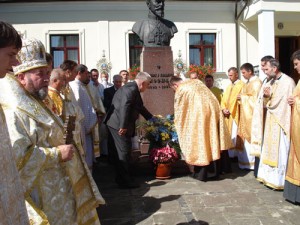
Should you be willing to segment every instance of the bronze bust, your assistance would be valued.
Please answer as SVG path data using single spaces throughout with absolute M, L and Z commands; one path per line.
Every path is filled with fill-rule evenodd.
M 146 3 L 149 9 L 148 19 L 136 22 L 132 28 L 133 32 L 137 34 L 145 47 L 153 47 L 170 46 L 170 40 L 174 35 L 174 33 L 178 32 L 176 25 L 171 21 L 164 19 L 164 12 L 165 0 L 146 0 Z

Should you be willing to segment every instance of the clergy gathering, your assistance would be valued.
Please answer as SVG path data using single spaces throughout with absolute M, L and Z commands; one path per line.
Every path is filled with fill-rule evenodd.
M 215 63 L 208 63 L 217 58 L 215 51 L 207 54 L 209 47 L 198 50 L 209 55 L 209 60 L 190 50 L 190 58 L 201 58 L 187 66 L 180 57 L 174 61 L 170 43 L 176 33 L 180 32 L 181 26 L 164 18 L 165 0 L 145 0 L 148 14 L 146 19 L 135 21 L 131 30 L 139 44 L 139 66 L 132 65 L 130 69 L 124 67 L 115 74 L 111 72 L 111 64 L 106 59 L 104 50 L 100 62 L 92 68 L 82 60 L 74 60 L 74 49 L 70 47 L 66 54 L 61 46 L 49 50 L 43 39 L 22 34 L 13 23 L 0 19 L 0 197 L 0 225 L 92 225 L 96 224 L 127 225 L 143 224 L 182 225 L 253 224 L 291 224 L 298 224 L 296 212 L 300 203 L 300 82 L 295 78 L 300 77 L 300 44 L 285 59 L 292 65 L 293 75 L 282 72 L 286 62 L 271 52 L 258 59 L 261 65 L 254 65 L 246 60 L 231 66 L 223 73 L 217 73 Z M 257 205 L 264 201 L 270 208 L 266 209 L 271 216 L 263 215 L 265 206 Z M 225 208 L 227 204 L 237 204 L 240 200 L 241 208 Z M 289 220 L 280 219 L 281 213 L 288 213 Z M 208 33 L 205 41 L 201 35 L 201 43 L 209 42 L 211 37 Z M 171 209 L 175 208 L 175 212 L 164 214 L 165 208 Z M 72 38 L 63 40 L 64 44 L 74 42 Z M 228 83 L 220 85 L 220 75 Z M 247 204 L 254 205 L 249 215 Z M 253 214 L 258 214 L 260 218 L 253 220 Z M 50 40 L 51 44 L 56 42 L 59 38 Z M 272 206 L 274 198 L 278 203 Z M 259 200 L 270 195 L 269 199 Z

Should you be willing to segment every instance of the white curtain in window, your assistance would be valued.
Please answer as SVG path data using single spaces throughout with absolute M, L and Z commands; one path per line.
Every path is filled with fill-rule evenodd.
M 204 64 L 207 65 L 213 65 L 213 49 L 211 48 L 205 48 L 204 51 Z
M 54 51 L 53 54 L 53 64 L 54 68 L 56 68 L 60 66 L 60 65 L 64 60 L 64 52 L 62 51 Z
M 68 50 L 68 59 L 71 60 L 76 61 L 74 62 L 78 63 L 78 50 Z
M 69 47 L 78 47 L 78 43 L 79 37 L 77 36 L 66 36 L 66 46 Z

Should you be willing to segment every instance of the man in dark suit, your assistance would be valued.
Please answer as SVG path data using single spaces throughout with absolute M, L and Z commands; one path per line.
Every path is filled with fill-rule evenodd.
M 104 97 L 103 104 L 105 108 L 105 109 L 107 113 L 112 103 L 113 98 L 116 92 L 122 85 L 122 80 L 123 80 L 122 76 L 121 76 L 117 74 L 113 76 L 113 84 L 115 84 L 111 87 L 104 89 Z M 108 130 L 107 126 L 105 124 L 102 130 L 102 132 L 106 133 L 105 137 L 107 140 L 107 152 L 108 162 L 111 163 L 112 163 L 119 158 L 117 156 L 112 150 L 113 149 L 115 149 L 113 137 L 112 136 Z M 104 128 L 105 130 L 104 132 L 103 130 Z M 107 155 L 103 155 L 101 156 L 105 156 Z
M 122 85 L 122 80 L 123 80 L 122 76 L 121 76 L 117 74 L 113 76 L 113 84 L 115 84 L 111 87 L 104 89 L 104 99 L 103 103 L 106 111 L 107 113 L 112 103 L 113 98 L 115 93 Z
M 121 188 L 135 188 L 139 186 L 137 183 L 135 183 L 129 171 L 129 166 L 128 162 L 132 145 L 131 140 L 135 133 L 135 123 L 138 118 L 140 113 L 146 120 L 152 118 L 152 114 L 144 107 L 140 92 L 144 92 L 148 87 L 150 85 L 151 77 L 148 73 L 144 72 L 139 72 L 136 78 L 133 82 L 130 82 L 121 87 L 115 94 L 110 108 L 105 119 L 105 122 L 108 127 L 109 131 L 113 138 L 115 145 L 115 149 L 112 149 L 114 155 L 116 155 L 117 159 L 115 162 L 116 174 L 116 181 Z

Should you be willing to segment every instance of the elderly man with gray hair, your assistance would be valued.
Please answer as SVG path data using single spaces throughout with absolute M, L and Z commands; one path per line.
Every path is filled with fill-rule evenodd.
M 144 72 L 138 73 L 134 82 L 130 82 L 118 89 L 113 98 L 111 106 L 104 121 L 104 122 L 108 127 L 109 131 L 113 138 L 115 143 L 115 147 L 112 151 L 115 157 L 116 181 L 120 188 L 135 188 L 140 186 L 133 180 L 129 170 L 128 160 L 132 145 L 131 140 L 135 133 L 135 123 L 138 118 L 140 113 L 146 120 L 152 118 L 152 114 L 144 107 L 140 92 L 144 92 L 150 85 L 151 77 L 148 73 Z
M 61 95 L 61 91 L 65 88 L 66 84 L 66 78 L 62 69 L 58 68 L 51 70 L 51 72 L 50 79 L 48 89 L 48 95 L 44 101 L 45 105 L 55 114 L 59 116 L 62 116 L 63 106 L 63 99 Z

